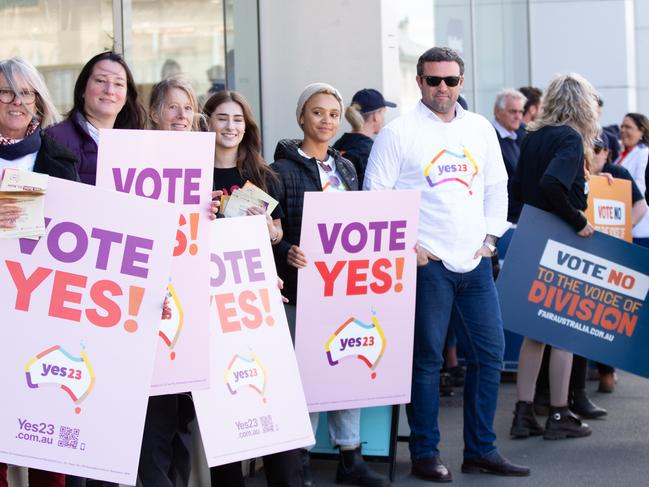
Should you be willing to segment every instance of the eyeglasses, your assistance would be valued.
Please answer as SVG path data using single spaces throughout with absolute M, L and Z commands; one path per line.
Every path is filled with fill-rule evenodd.
M 595 154 L 599 154 L 600 153 L 604 150 L 606 149 L 602 147 L 596 147 L 593 149 Z
M 34 103 L 36 99 L 37 92 L 32 90 L 23 90 L 18 94 L 10 89 L 0 89 L 0 102 L 6 104 L 10 104 L 14 102 L 17 95 L 22 102 L 29 105 Z
M 443 80 L 447 87 L 456 87 L 459 83 L 461 79 L 461 76 L 448 76 L 444 77 L 432 76 L 420 76 L 425 81 L 427 85 L 432 87 L 436 87 L 440 85 Z

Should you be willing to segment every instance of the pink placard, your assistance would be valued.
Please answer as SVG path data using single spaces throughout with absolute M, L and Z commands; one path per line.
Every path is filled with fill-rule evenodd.
M 96 185 L 144 197 L 171 202 L 181 209 L 171 273 L 167 291 L 173 314 L 172 320 L 160 322 L 158 349 L 150 395 L 178 393 L 208 387 L 209 348 L 208 299 L 209 223 L 208 210 L 211 198 L 214 149 L 214 135 L 209 133 L 164 131 L 102 130 L 100 136 Z
M 99 189 L 79 183 L 50 178 L 45 203 L 47 234 L 39 240 L 18 239 L 0 240 L 0 329 L 2 384 L 2 412 L 0 416 L 0 461 L 15 464 L 127 484 L 135 484 L 144 421 L 157 340 L 157 332 L 171 260 L 178 211 L 174 206 Z
M 212 223 L 212 235 L 210 299 L 211 334 L 211 372 L 212 378 L 210 390 L 194 391 L 193 396 L 208 464 L 214 466 L 314 444 L 313 434 L 277 281 L 277 277 L 265 217 L 261 216 L 219 219 Z
M 296 352 L 309 410 L 313 412 L 405 403 L 410 402 L 416 275 L 416 254 L 414 250 L 417 238 L 419 191 L 392 191 L 388 192 L 305 192 L 300 248 L 306 253 L 309 264 L 298 273 Z

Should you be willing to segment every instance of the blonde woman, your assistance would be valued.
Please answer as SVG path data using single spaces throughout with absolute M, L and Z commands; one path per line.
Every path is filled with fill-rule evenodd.
M 190 394 L 171 394 L 150 397 L 148 402 L 138 472 L 138 477 L 143 487 L 172 486 L 188 486 L 191 467 L 191 433 L 188 427 L 195 417 L 194 407 Z M 190 83 L 184 78 L 178 76 L 165 79 L 154 86 L 151 93 L 148 120 L 150 128 L 157 130 L 182 131 L 198 130 L 199 112 L 196 95 Z
M 556 214 L 570 225 L 579 236 L 586 238 L 593 236 L 594 230 L 583 213 L 587 206 L 587 190 L 585 161 L 593 158 L 593 144 L 599 132 L 597 109 L 597 94 L 589 82 L 578 74 L 564 74 L 556 77 L 551 81 L 543 98 L 539 116 L 527 128 L 529 133 L 522 145 L 520 158 L 513 177 L 511 190 L 514 197 L 519 201 Z M 591 429 L 568 409 L 568 395 L 573 354 L 553 347 L 550 362 L 550 413 L 544 430 L 537 422 L 532 405 L 536 381 L 543 355 L 545 344 L 525 337 L 520 353 L 517 386 L 518 399 L 511 431 L 512 437 L 521 438 L 543 434 L 545 439 L 562 439 L 572 437 L 583 437 L 591 434 Z

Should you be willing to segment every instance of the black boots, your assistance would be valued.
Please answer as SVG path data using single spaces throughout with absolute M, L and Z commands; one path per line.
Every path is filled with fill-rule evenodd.
M 361 448 L 359 447 L 353 450 L 341 450 L 336 477 L 337 484 L 355 485 L 369 487 L 385 487 L 390 486 L 390 482 L 387 477 L 381 475 L 371 470 L 361 455 Z
M 592 433 L 591 428 L 577 417 L 566 407 L 551 407 L 549 416 L 547 420 L 543 437 L 547 440 L 556 440 L 570 438 L 576 438 L 588 436 Z
M 595 405 L 588 397 L 585 390 L 581 389 L 582 390 L 576 390 L 570 391 L 569 400 L 569 407 L 571 411 L 583 418 L 594 419 L 608 415 L 606 410 Z
M 518 439 L 525 438 L 531 436 L 540 436 L 544 431 L 538 422 L 534 412 L 533 404 L 529 402 L 518 401 L 515 407 L 514 416 L 510 432 L 511 437 Z

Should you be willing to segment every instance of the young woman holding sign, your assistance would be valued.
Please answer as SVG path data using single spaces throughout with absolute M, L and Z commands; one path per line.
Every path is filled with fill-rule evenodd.
M 189 426 L 196 416 L 190 393 L 154 396 L 149 397 L 138 470 L 138 478 L 144 487 L 152 487 L 178 485 L 187 487 L 189 481 L 191 466 L 191 433 Z M 199 129 L 199 112 L 197 99 L 193 89 L 188 81 L 181 77 L 171 77 L 160 82 L 153 87 L 150 100 L 149 121 L 151 128 L 157 130 L 190 131 Z
M 341 94 L 333 87 L 324 83 L 313 83 L 304 89 L 298 100 L 296 114 L 298 123 L 304 134 L 303 140 L 281 140 L 276 148 L 273 168 L 280 178 L 275 197 L 286 212 L 282 222 L 285 237 L 274 247 L 276 264 L 280 277 L 284 279 L 286 295 L 289 300 L 286 309 L 289 326 L 294 335 L 297 286 L 297 269 L 305 267 L 308 262 L 307 257 L 299 247 L 304 195 L 305 191 L 346 191 L 360 189 L 354 166 L 329 145 L 335 136 L 344 109 Z M 361 455 L 360 428 L 360 409 L 328 412 L 329 429 L 332 443 L 340 449 L 340 458 L 338 466 L 336 481 L 340 483 L 369 486 L 390 486 L 389 480 L 370 469 Z M 303 450 L 305 485 L 312 485 L 309 467 L 309 452 Z M 311 417 L 314 433 L 317 429 L 319 413 L 312 413 Z
M 215 133 L 214 177 L 213 186 L 216 197 L 231 195 L 233 191 L 242 187 L 248 180 L 267 193 L 270 187 L 277 183 L 277 178 L 261 156 L 261 140 L 259 128 L 253 117 L 252 110 L 246 99 L 239 93 L 232 91 L 220 91 L 210 97 L 204 105 L 203 113 L 207 120 L 208 130 Z M 290 450 L 263 457 L 265 475 L 269 486 L 302 487 L 301 459 L 298 450 Z M 210 468 L 211 483 L 213 487 L 245 487 L 241 461 Z M 281 219 L 284 215 L 281 206 L 278 205 L 269 216 L 264 208 L 252 206 L 246 211 L 248 215 L 266 215 L 269 237 L 273 245 L 282 239 Z
M 593 160 L 593 143 L 599 132 L 596 91 L 588 81 L 576 74 L 559 75 L 551 81 L 544 96 L 539 117 L 527 127 L 529 133 L 523 142 L 519 161 L 512 180 L 512 195 L 519 201 L 556 214 L 574 228 L 578 235 L 585 238 L 593 236 L 594 229 L 583 213 L 587 205 L 587 190 L 585 160 Z M 568 395 L 573 353 L 552 347 L 550 363 L 550 413 L 544 430 L 537 422 L 532 404 L 536 381 L 543 355 L 545 344 L 525 337 L 520 353 L 517 386 L 518 399 L 511 431 L 513 437 L 520 438 L 543 434 L 545 439 L 562 439 L 572 437 L 583 437 L 591 434 L 591 429 L 568 409 Z
M 13 58 L 0 61 L 0 175 L 5 168 L 11 168 L 42 173 L 68 180 L 78 181 L 79 177 L 75 165 L 77 161 L 76 156 L 56 142 L 43 131 L 47 126 L 58 121 L 60 117 L 52 101 L 44 80 L 33 65 L 21 58 Z M 66 478 L 63 474 L 29 468 L 29 485 L 39 486 L 64 487 Z M 20 217 L 21 211 L 12 199 L 0 199 L 0 228 L 10 229 L 15 227 L 16 219 Z M 0 487 L 7 487 L 7 465 L 0 462 Z

